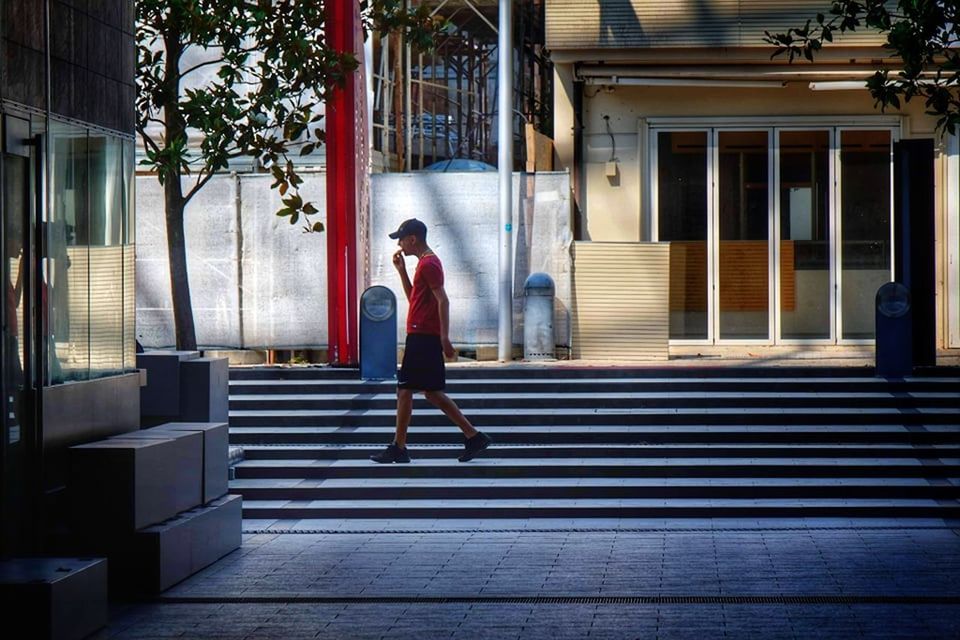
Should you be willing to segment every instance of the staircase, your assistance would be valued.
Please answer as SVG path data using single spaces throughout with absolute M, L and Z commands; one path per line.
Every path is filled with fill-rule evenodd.
M 864 368 L 723 368 L 677 367 L 641 368 L 449 367 L 447 391 L 473 423 L 494 438 L 494 446 L 470 463 L 458 463 L 463 440 L 458 429 L 421 397 L 416 398 L 408 442 L 412 464 L 377 465 L 366 458 L 392 440 L 396 391 L 392 382 L 363 382 L 355 370 L 324 368 L 235 368 L 230 371 L 230 441 L 245 452 L 229 488 L 244 497 L 244 519 L 385 518 L 899 517 L 960 518 L 960 370 L 936 368 L 904 380 L 881 380 Z

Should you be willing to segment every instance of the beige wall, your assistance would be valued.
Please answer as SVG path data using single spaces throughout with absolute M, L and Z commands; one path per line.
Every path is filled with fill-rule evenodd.
M 716 46 L 763 46 L 764 29 L 781 33 L 792 27 L 802 27 L 806 21 L 814 19 L 818 12 L 829 14 L 831 0 L 681 0 L 546 0 L 546 46 L 551 49 Z M 881 39 L 878 35 L 861 28 L 857 32 L 835 37 L 836 42 L 844 44 L 877 44 Z

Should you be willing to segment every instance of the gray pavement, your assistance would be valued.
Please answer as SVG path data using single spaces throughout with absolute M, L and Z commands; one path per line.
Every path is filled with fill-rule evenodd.
M 960 638 L 960 524 L 933 520 L 747 519 L 711 520 L 346 520 L 246 521 L 243 548 L 149 602 L 118 604 L 112 608 L 110 625 L 93 638 L 225 638 L 229 639 L 504 638 L 542 639 L 586 638 Z

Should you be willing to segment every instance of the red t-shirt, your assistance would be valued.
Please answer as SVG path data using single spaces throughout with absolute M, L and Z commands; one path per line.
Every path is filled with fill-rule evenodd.
M 440 335 L 441 331 L 439 308 L 438 302 L 432 290 L 443 285 L 444 279 L 442 264 L 436 255 L 428 255 L 419 259 L 413 279 L 407 322 L 407 333 Z

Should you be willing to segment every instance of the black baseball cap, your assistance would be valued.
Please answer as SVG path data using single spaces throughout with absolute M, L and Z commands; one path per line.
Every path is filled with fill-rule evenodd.
M 427 231 L 426 225 L 422 222 L 415 218 L 404 220 L 395 232 L 389 234 L 390 239 L 397 239 L 405 237 L 409 235 L 416 235 L 420 240 L 425 240 Z

